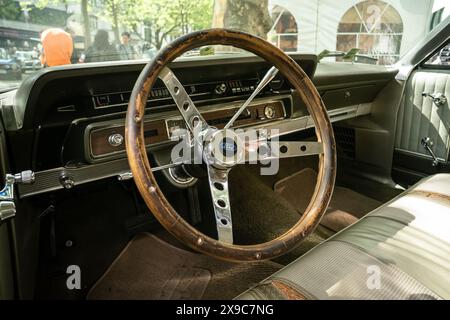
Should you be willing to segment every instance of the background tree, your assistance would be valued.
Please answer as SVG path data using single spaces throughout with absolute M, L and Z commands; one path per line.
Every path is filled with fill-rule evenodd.
M 116 0 L 103 0 L 104 7 L 103 10 L 103 16 L 110 22 L 112 26 L 115 40 L 118 44 L 120 41 L 119 23 L 123 24 L 127 23 L 129 18 L 127 14 L 129 12 L 128 7 L 131 6 L 139 6 L 140 1 L 138 0 L 131 3 L 127 3 L 126 1 Z
M 0 19 L 11 20 L 19 20 L 22 14 L 21 10 L 20 5 L 19 3 L 8 0 L 0 0 Z
M 16 1 L 0 0 L 0 19 L 18 21 L 30 23 L 41 24 L 51 26 L 58 26 L 65 25 L 66 20 L 69 15 L 68 14 L 52 8 L 47 8 L 48 0 L 30 1 Z M 60 4 L 66 5 L 66 1 L 59 1 Z
M 265 39 L 272 26 L 272 19 L 271 19 L 268 7 L 268 0 L 215 0 L 214 7 L 213 27 L 236 29 L 238 30 L 247 32 L 261 37 Z
M 89 14 L 89 0 L 81 0 L 81 11 L 83 18 L 83 26 L 85 38 L 85 47 L 88 48 L 91 44 L 91 32 Z
M 139 36 L 140 32 L 139 27 L 144 26 L 149 30 L 148 35 L 145 40 L 152 46 L 159 50 L 165 42 L 173 38 L 190 32 L 196 30 L 210 28 L 213 14 L 213 0 L 135 0 L 131 1 L 115 0 L 97 0 L 95 8 L 101 10 L 95 13 L 99 18 L 109 22 L 111 24 L 114 35 L 115 42 L 120 43 L 120 30 L 134 31 Z M 91 43 L 91 27 L 89 18 L 92 13 L 94 4 L 92 0 L 25 0 L 20 2 L 22 9 L 16 7 L 15 11 L 7 6 L 4 7 L 3 11 L 10 16 L 16 14 L 23 15 L 22 11 L 33 12 L 37 12 L 40 10 L 48 10 L 48 4 L 59 5 L 63 4 L 67 6 L 70 4 L 76 4 L 81 6 L 81 13 L 83 17 L 83 33 L 85 37 L 85 47 L 87 48 Z M 4 0 L 0 0 L 0 14 L 2 13 L 2 5 Z M 60 25 L 65 27 L 65 20 Z
M 212 0 L 139 0 L 143 3 L 136 15 L 150 30 L 151 36 L 147 39 L 156 49 L 160 49 L 169 36 L 174 37 L 182 35 L 192 31 L 211 27 L 213 2 Z

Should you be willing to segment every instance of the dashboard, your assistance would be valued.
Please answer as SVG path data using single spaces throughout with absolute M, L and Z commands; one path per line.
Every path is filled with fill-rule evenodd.
M 80 184 L 116 176 L 129 170 L 124 147 L 124 119 L 133 86 L 142 69 L 146 65 L 144 61 L 66 66 L 46 69 L 30 76 L 24 81 L 12 100 L 3 99 L 1 113 L 10 145 L 10 155 L 16 171 L 33 170 L 37 181 L 32 185 L 19 185 L 19 197 L 26 197 L 64 188 L 68 189 Z M 224 126 L 255 88 L 270 66 L 259 57 L 244 55 L 185 58 L 175 61 L 169 66 L 177 76 L 196 105 L 209 124 L 218 127 Z M 371 103 L 382 88 L 395 77 L 397 70 L 378 66 L 372 66 L 318 63 L 315 55 L 292 54 L 291 56 L 314 82 L 327 107 L 332 122 L 371 114 Z M 234 127 L 276 128 L 283 135 L 311 128 L 314 124 L 300 98 L 283 76 L 278 75 L 257 97 L 244 113 L 237 120 Z M 162 82 L 157 81 L 148 98 L 145 118 L 144 135 L 149 152 L 170 148 L 178 131 L 184 124 L 172 98 Z

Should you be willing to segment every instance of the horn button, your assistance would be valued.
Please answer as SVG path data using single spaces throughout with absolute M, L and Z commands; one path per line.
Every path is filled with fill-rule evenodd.
M 227 129 L 225 130 L 219 130 L 215 129 L 205 141 L 204 158 L 207 163 L 221 169 L 231 168 L 241 161 L 243 156 L 243 143 L 239 136 L 232 130 Z

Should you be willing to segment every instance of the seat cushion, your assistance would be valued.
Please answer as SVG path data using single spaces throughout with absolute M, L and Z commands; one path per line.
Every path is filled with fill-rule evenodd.
M 425 179 L 390 202 L 372 212 L 355 224 L 334 236 L 264 281 L 259 285 L 240 295 L 238 299 L 292 298 L 298 296 L 308 299 L 450 299 L 450 174 L 441 174 Z M 280 283 L 285 284 L 281 291 Z M 263 294 L 270 291 L 270 296 Z M 264 290 L 259 290 L 262 285 Z

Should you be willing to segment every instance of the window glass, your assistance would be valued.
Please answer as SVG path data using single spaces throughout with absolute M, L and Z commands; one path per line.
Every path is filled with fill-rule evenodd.
M 175 0 L 0 0 L 0 92 L 16 87 L 31 74 L 45 68 L 85 63 L 117 63 L 121 61 L 142 59 L 146 61 L 153 58 L 162 47 L 181 36 L 197 30 L 212 28 L 228 28 L 247 32 L 266 39 L 284 51 L 318 55 L 322 61 L 366 63 L 382 65 L 393 65 L 432 30 L 442 23 L 450 14 L 450 0 L 444 0 Z M 205 55 L 239 54 L 239 50 L 224 46 L 210 46 L 194 50 L 184 56 L 201 59 Z M 429 63 L 446 63 L 446 50 Z
M 339 23 L 337 35 L 336 50 L 338 51 L 347 52 L 353 48 L 359 48 L 359 53 L 368 55 L 377 59 L 379 64 L 392 64 L 399 60 L 402 39 L 403 35 L 403 24 L 402 19 L 396 9 L 383 1 L 375 0 L 361 2 L 355 5 L 346 12 Z
M 295 18 L 288 10 L 283 7 L 279 6 L 274 6 L 271 13 L 273 24 L 271 29 L 268 33 L 268 37 L 271 42 L 281 49 L 286 52 L 293 52 L 297 51 L 298 37 L 298 28 L 297 23 Z
M 450 66 L 450 44 L 449 44 L 435 54 L 425 63 L 426 65 L 445 66 Z

